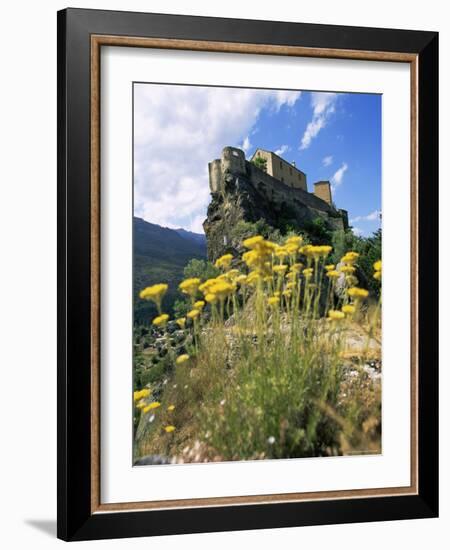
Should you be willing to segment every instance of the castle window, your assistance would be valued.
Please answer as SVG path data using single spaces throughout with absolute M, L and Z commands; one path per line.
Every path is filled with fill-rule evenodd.
M 284 177 L 281 177 L 281 180 L 284 184 Z
M 290 168 L 289 171 L 290 175 L 292 175 L 292 168 Z
M 280 169 L 282 169 L 283 168 L 282 161 L 280 161 Z

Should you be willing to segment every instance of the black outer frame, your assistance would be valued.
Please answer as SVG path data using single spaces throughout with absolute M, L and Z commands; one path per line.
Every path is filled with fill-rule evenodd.
M 69 8 L 58 12 L 58 423 L 58 511 L 57 536 L 64 540 L 79 540 L 220 531 L 437 517 L 438 511 L 438 145 L 438 33 L 430 32 L 185 16 L 78 9 Z M 90 251 L 90 34 L 100 34 L 343 49 L 411 53 L 419 55 L 418 98 L 418 230 L 419 294 L 418 301 L 419 367 L 418 371 L 419 495 L 211 507 L 91 514 L 91 434 Z

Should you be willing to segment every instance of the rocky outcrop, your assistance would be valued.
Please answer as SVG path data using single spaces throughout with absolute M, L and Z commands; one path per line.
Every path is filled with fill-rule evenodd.
M 288 227 L 293 227 L 299 230 L 305 229 L 318 218 L 322 219 L 330 230 L 343 229 L 347 227 L 347 216 L 345 211 L 339 210 L 313 194 L 298 188 L 292 188 L 271 176 L 252 163 L 245 160 L 244 153 L 238 149 L 227 147 L 223 150 L 222 158 L 213 161 L 209 164 L 211 200 L 207 212 L 207 218 L 203 225 L 207 239 L 208 251 L 208 258 L 212 261 L 225 252 L 234 250 L 238 245 L 235 238 L 235 229 L 239 222 L 256 222 L 262 220 L 273 228 L 283 231 Z

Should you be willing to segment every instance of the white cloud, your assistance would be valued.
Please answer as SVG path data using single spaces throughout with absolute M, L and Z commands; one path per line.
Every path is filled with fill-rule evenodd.
M 338 97 L 336 93 L 322 92 L 315 92 L 311 94 L 311 105 L 313 109 L 313 115 L 311 120 L 308 124 L 302 137 L 300 147 L 301 150 L 308 148 L 310 146 L 311 142 L 327 124 L 330 117 L 335 111 L 335 105 Z
M 250 141 L 249 136 L 246 136 L 244 139 L 241 147 L 244 152 L 247 153 L 251 147 L 252 145 Z
M 352 232 L 357 236 L 363 236 L 364 232 L 360 229 L 357 227 L 352 227 Z
M 136 84 L 134 100 L 134 209 L 135 215 L 163 226 L 175 228 L 179 227 L 198 232 L 202 230 L 201 224 L 206 215 L 206 209 L 209 202 L 208 162 L 220 157 L 222 148 L 227 145 L 250 145 L 249 136 L 263 108 L 279 110 L 283 105 L 292 106 L 300 96 L 300 92 L 290 92 L 266 90 Z
M 375 221 L 379 220 L 381 215 L 381 211 L 379 210 L 374 210 L 374 211 L 364 216 L 355 216 L 357 217 L 351 219 L 350 222 L 351 223 L 365 221 Z
M 300 91 L 278 90 L 273 91 L 274 102 L 274 107 L 277 112 L 284 105 L 286 105 L 291 108 L 300 97 L 302 92 Z
M 333 156 L 329 155 L 331 156 L 327 156 L 322 159 L 322 165 L 325 167 L 330 166 L 332 164 L 333 160 Z
M 277 156 L 282 156 L 291 149 L 290 148 L 288 145 L 281 145 L 280 148 L 275 151 L 275 154 L 279 155 Z
M 348 170 L 348 165 L 344 162 L 341 166 L 334 174 L 331 179 L 331 186 L 333 191 L 342 184 L 344 177 L 345 172 Z

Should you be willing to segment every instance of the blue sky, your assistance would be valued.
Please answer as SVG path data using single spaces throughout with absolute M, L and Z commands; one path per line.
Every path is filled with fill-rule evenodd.
M 144 83 L 134 85 L 134 132 L 135 215 L 167 227 L 180 227 L 200 233 L 209 201 L 207 162 L 220 156 L 221 150 L 226 144 L 241 147 L 249 159 L 257 147 L 276 152 L 306 173 L 309 192 L 313 190 L 313 182 L 320 180 L 331 180 L 334 202 L 338 207 L 347 209 L 355 233 L 368 236 L 380 226 L 381 196 L 381 95 L 224 88 L 150 84 Z

